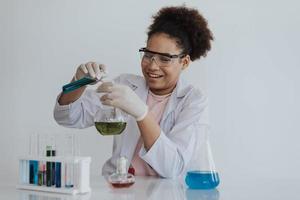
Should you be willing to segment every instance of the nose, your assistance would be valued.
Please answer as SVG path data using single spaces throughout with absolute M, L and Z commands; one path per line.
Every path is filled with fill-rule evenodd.
M 155 56 L 153 56 L 150 61 L 149 66 L 151 68 L 155 69 L 159 69 L 159 63 L 157 61 Z

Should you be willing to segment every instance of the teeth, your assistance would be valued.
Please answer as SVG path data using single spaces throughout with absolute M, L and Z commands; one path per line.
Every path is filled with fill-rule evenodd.
M 148 73 L 149 77 L 156 78 L 160 77 L 160 75 L 153 74 L 149 74 Z

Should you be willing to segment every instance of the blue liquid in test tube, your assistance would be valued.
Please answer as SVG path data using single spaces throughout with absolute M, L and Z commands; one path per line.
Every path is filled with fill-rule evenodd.
M 29 175 L 30 177 L 29 182 L 30 184 L 34 184 L 37 185 L 38 183 L 38 161 L 34 160 L 30 160 L 29 163 Z
M 56 165 L 55 168 L 56 168 L 55 171 L 55 183 L 57 188 L 60 188 L 61 186 L 61 164 L 60 162 L 56 162 L 55 165 Z

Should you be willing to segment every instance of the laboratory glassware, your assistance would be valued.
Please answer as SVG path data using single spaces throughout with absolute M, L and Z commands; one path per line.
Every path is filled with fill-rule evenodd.
M 126 113 L 115 107 L 110 106 L 101 104 L 101 105 L 98 110 L 95 114 L 94 119 L 94 123 L 97 130 L 101 135 L 118 135 L 122 133 L 125 129 L 127 124 L 126 120 L 127 118 L 128 117 Z M 110 80 L 106 73 L 105 76 L 101 79 L 103 80 L 104 78 L 105 82 L 110 82 L 113 86 L 114 82 L 113 80 Z M 96 90 L 100 98 L 104 95 L 107 93 L 103 93 Z
M 64 94 L 68 93 L 80 88 L 81 87 L 95 82 L 95 83 L 99 80 L 86 76 L 88 77 L 84 77 L 78 80 L 65 85 L 62 88 L 62 90 Z
M 75 148 L 79 148 L 76 144 L 76 139 L 74 134 L 65 134 L 64 141 L 64 145 L 65 143 L 63 154 L 68 158 L 76 157 L 75 156 Z M 64 171 L 64 176 L 65 174 L 64 180 L 66 189 L 67 188 L 73 188 L 75 183 L 74 177 L 75 175 L 74 163 L 67 160 L 67 162 L 65 162 Z
M 80 88 L 81 87 L 90 84 L 95 84 L 100 81 L 108 75 L 106 73 L 103 69 L 102 71 L 100 71 L 104 74 L 99 78 L 97 77 L 93 78 L 88 75 L 85 76 L 78 80 L 73 81 L 73 82 L 66 84 L 62 87 L 62 90 L 64 94 L 68 93 Z
M 29 160 L 29 183 L 32 184 L 38 184 L 38 161 L 36 160 Z M 29 155 L 33 156 L 37 156 L 38 154 L 38 134 L 34 133 L 30 135 L 30 140 Z
M 216 171 L 214 162 L 211 150 L 208 136 L 209 132 L 209 128 L 208 125 L 199 125 L 199 132 L 195 136 L 195 142 L 194 147 L 195 145 L 193 156 L 190 163 L 189 170 L 186 174 L 185 181 L 187 185 L 190 189 L 213 189 L 218 186 L 220 181 L 218 172 Z
M 120 188 L 129 187 L 135 183 L 135 179 L 133 174 L 127 172 L 127 168 L 128 162 L 127 158 L 123 156 L 122 156 L 117 159 L 117 161 L 116 172 L 112 174 L 108 177 L 108 181 L 112 186 L 116 188 Z
M 102 135 L 118 135 L 122 133 L 125 129 L 126 127 L 126 122 L 125 118 L 127 117 L 125 115 L 120 109 L 109 106 L 104 106 L 103 104 L 102 108 L 97 111 L 94 118 L 95 126 L 98 132 Z

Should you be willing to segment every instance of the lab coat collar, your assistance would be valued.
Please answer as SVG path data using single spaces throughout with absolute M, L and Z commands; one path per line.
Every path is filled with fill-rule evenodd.
M 177 82 L 176 86 L 173 91 L 167 104 L 165 110 L 161 119 L 160 124 L 161 125 L 163 124 L 165 119 L 173 112 L 175 107 L 177 107 L 179 100 L 180 99 L 186 95 L 189 90 L 188 89 L 188 84 L 183 80 L 181 76 L 180 76 L 178 81 Z
M 188 85 L 180 75 L 178 82 L 177 80 L 177 84 L 173 92 L 177 93 L 176 94 L 176 97 L 179 98 L 184 97 L 187 93 L 189 91 L 188 89 Z

